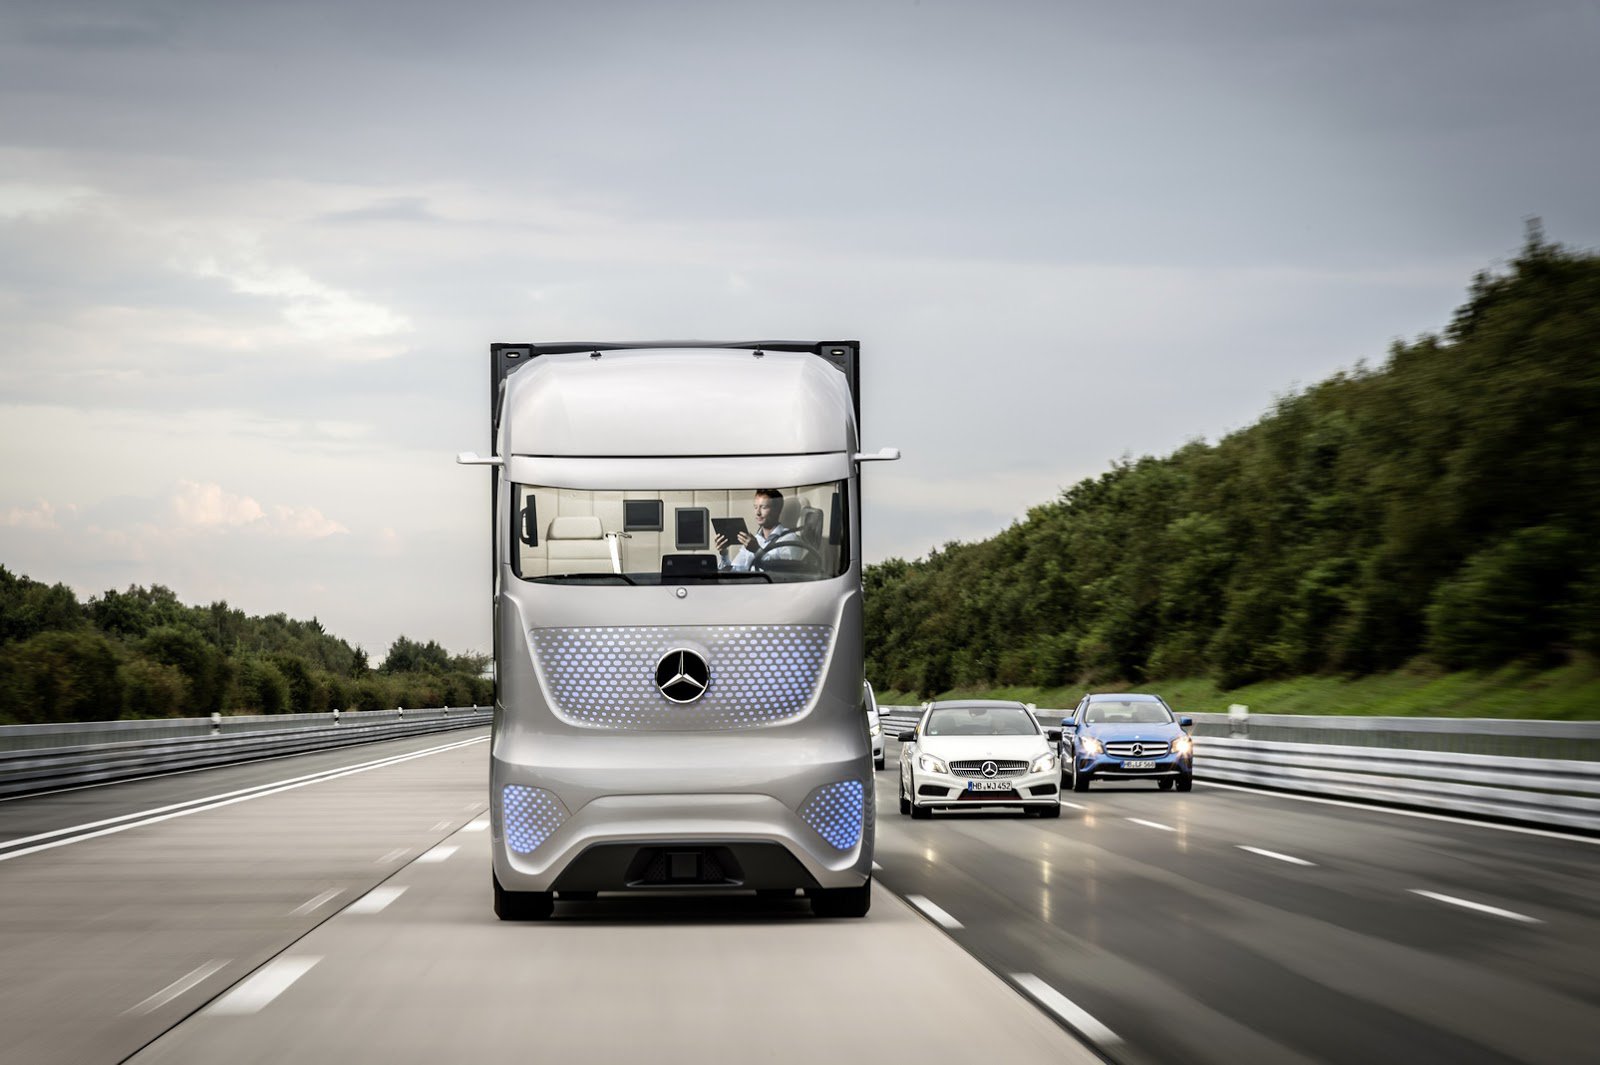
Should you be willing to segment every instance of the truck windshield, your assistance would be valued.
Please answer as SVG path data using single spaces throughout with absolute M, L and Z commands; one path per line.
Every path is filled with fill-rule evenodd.
M 701 583 L 786 583 L 830 579 L 844 574 L 851 565 L 846 481 L 816 484 L 707 490 L 588 490 L 515 484 L 512 493 L 511 561 L 518 578 L 544 583 L 622 585 Z

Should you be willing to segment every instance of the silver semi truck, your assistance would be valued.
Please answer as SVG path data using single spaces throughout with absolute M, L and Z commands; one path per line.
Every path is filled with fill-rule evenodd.
M 491 344 L 491 455 L 461 454 L 457 461 L 492 466 L 493 607 L 496 692 L 489 773 L 495 910 L 502 919 L 548 918 L 556 898 L 592 898 L 597 892 L 742 891 L 787 895 L 804 890 L 818 916 L 862 916 L 869 907 L 874 833 L 872 757 L 864 712 L 859 465 L 899 454 L 860 452 L 857 342 Z

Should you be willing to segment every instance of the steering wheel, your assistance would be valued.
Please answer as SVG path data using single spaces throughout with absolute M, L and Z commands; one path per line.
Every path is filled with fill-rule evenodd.
M 771 542 L 756 552 L 751 560 L 751 570 L 766 572 L 762 564 L 763 560 L 768 553 L 781 549 L 799 549 L 806 553 L 799 558 L 773 558 L 773 563 L 784 563 L 775 571 L 782 572 L 788 569 L 788 564 L 794 563 L 796 571 L 812 570 L 820 574 L 825 566 L 824 557 L 819 549 L 799 538 L 781 538 Z

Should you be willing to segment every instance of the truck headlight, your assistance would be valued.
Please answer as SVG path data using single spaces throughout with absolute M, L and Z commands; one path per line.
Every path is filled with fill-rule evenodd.
M 923 754 L 918 756 L 918 762 L 919 768 L 926 772 L 942 774 L 948 774 L 949 770 L 944 762 L 932 756 Z
M 1078 740 L 1078 748 L 1081 753 L 1093 756 L 1097 756 L 1103 753 L 1104 748 L 1100 741 L 1090 736 L 1081 736 Z
M 1189 736 L 1185 735 L 1175 738 L 1171 743 L 1170 748 L 1172 753 L 1182 756 L 1188 756 L 1192 750 L 1192 741 Z
M 1034 759 L 1029 768 L 1029 773 L 1035 773 L 1046 772 L 1054 769 L 1056 765 L 1055 757 L 1053 753 L 1047 753 Z

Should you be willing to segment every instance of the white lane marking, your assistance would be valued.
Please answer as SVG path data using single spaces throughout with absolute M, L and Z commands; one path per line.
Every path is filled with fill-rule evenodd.
M 489 826 L 489 822 L 488 818 L 480 818 L 469 823 L 463 827 L 462 831 L 471 832 L 479 832 L 487 830 Z
M 1060 805 L 1079 810 L 1084 810 L 1088 808 L 1083 804 L 1064 800 L 1060 800 Z
M 1539 919 L 1516 913 L 1512 911 L 1422 889 L 1410 889 L 1411 893 L 1445 903 L 1525 923 L 1544 923 Z
M 143 1015 L 152 1012 L 193 988 L 223 968 L 228 963 L 228 959 L 218 959 L 203 964 L 131 1008 L 125 1011 L 125 1015 Z
M 385 909 L 405 892 L 407 886 L 380 886 L 373 889 L 359 899 L 349 905 L 343 912 L 347 914 L 356 914 L 365 915 L 378 913 Z
M 409 852 L 409 848 L 396 848 L 375 860 L 374 864 L 389 864 L 399 859 Z
M 290 912 L 290 916 L 301 916 L 309 914 L 343 893 L 342 889 L 331 889 L 321 893 L 302 904 Z
M 1313 862 L 1286 854 L 1269 850 L 1246 845 L 1236 845 L 1239 849 L 1265 857 L 1300 866 L 1315 866 Z
M 240 1015 L 256 1013 L 267 1005 L 320 961 L 321 956 L 282 956 L 270 962 L 210 1007 L 207 1012 L 218 1015 Z
M 1171 832 L 1176 830 L 1170 826 L 1152 821 L 1132 817 L 1128 817 L 1124 820 L 1143 826 L 1164 831 Z
M 965 926 L 946 911 L 924 896 L 918 895 L 907 895 L 905 898 L 941 926 L 950 930 L 960 929 Z
M 433 864 L 445 861 L 457 851 L 459 847 L 452 845 L 439 845 L 421 855 L 416 859 L 417 863 Z
M 430 831 L 441 831 L 449 827 L 451 823 L 449 820 L 442 820 L 435 823 Z
M 1036 975 L 1029 973 L 1013 973 L 1010 978 L 1029 995 L 1076 1030 L 1098 1045 L 1120 1044 L 1122 1040 L 1117 1034 Z
M 219 808 L 342 777 L 478 743 L 488 743 L 487 736 L 360 765 L 204 798 L 7 841 L 0 841 L 0 848 L 20 845 L 39 840 L 51 841 L 0 854 L 0 862 L 29 854 Z M 53 838 L 81 832 L 64 839 Z M 108 825 L 95 831 L 82 831 Z
M 1590 837 L 1549 830 L 1483 821 L 1449 815 L 1407 810 L 1379 805 L 1273 791 L 1267 789 L 1229 784 L 1206 779 L 1195 786 L 1238 791 L 1263 796 L 1342 807 L 1370 812 L 1441 821 L 1455 824 L 1543 837 L 1592 845 L 1600 845 L 1600 836 Z

